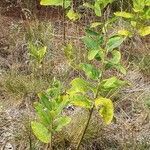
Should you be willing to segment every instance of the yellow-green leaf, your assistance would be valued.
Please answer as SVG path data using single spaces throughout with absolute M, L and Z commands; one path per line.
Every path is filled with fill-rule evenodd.
M 131 36 L 131 32 L 127 30 L 123 29 L 121 30 L 119 30 L 118 33 L 119 35 L 126 36 Z
M 31 127 L 33 131 L 33 132 L 38 139 L 44 143 L 49 143 L 51 140 L 51 134 L 46 127 L 42 124 L 38 122 L 34 121 L 31 122 Z
M 54 130 L 57 131 L 61 131 L 63 127 L 64 127 L 70 123 L 71 119 L 70 117 L 66 116 L 62 116 L 60 117 L 55 120 L 54 121 Z
M 135 16 L 133 14 L 123 11 L 122 12 L 118 12 L 114 13 L 116 16 L 126 18 L 133 18 Z
M 95 27 L 99 26 L 103 24 L 100 22 L 94 22 L 91 24 L 91 28 L 97 28 Z
M 141 36 L 145 36 L 150 34 L 150 26 L 147 26 L 142 28 L 138 31 Z
M 80 14 L 73 11 L 75 10 L 71 9 L 70 9 L 67 14 L 67 17 L 71 20 L 75 21 L 80 18 Z
M 118 36 L 114 36 L 116 37 L 111 37 L 106 44 L 106 48 L 108 51 L 112 51 L 113 49 L 118 47 L 122 44 L 125 39 L 124 37 Z
M 136 27 L 137 23 L 136 21 L 131 21 L 131 25 L 134 27 Z
M 113 104 L 111 100 L 106 98 L 101 97 L 95 100 L 95 106 L 97 110 L 98 110 L 100 115 L 106 124 L 110 124 L 113 118 L 114 114 L 114 109 Z
M 87 93 L 85 92 L 91 91 L 95 92 L 95 87 L 88 82 L 83 79 L 79 78 L 76 78 L 72 80 L 71 83 L 72 86 L 71 89 L 68 90 L 68 94 L 83 93 Z
M 92 105 L 90 104 L 92 104 L 90 100 L 86 97 L 84 95 L 78 94 L 74 94 L 76 95 L 71 96 L 71 100 L 70 103 L 76 106 L 82 107 L 85 108 L 91 108 Z
M 41 0 L 40 3 L 40 5 L 51 6 L 51 5 L 56 6 L 63 6 L 63 0 Z M 65 7 L 66 9 L 69 5 L 70 7 L 71 1 L 71 0 L 65 0 Z

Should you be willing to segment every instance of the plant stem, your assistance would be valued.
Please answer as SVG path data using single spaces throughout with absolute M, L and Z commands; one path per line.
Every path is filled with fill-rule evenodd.
M 80 146 L 85 134 L 90 122 L 94 109 L 94 107 L 95 109 L 94 104 L 91 109 L 90 110 L 90 111 L 87 122 L 84 129 L 82 133 L 81 140 L 80 138 L 79 142 L 77 146 L 77 149 L 75 150 L 79 150 Z M 95 94 L 94 98 L 95 100 L 98 96 L 99 87 L 101 78 L 100 77 L 99 82 L 97 88 L 96 94 Z
M 63 43 L 65 46 L 66 42 L 66 24 L 65 21 L 66 23 L 65 10 L 65 0 L 63 0 Z
M 94 106 L 93 106 L 90 111 L 87 122 L 84 129 L 80 140 L 77 146 L 77 149 L 75 150 L 79 150 L 80 146 L 85 134 L 90 122 L 94 108 Z

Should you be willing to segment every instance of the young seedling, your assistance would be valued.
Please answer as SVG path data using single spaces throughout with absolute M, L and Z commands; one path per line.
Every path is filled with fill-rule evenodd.
M 114 109 L 112 101 L 109 97 L 110 97 L 112 93 L 113 93 L 126 83 L 125 81 L 121 80 L 115 76 L 112 76 L 108 78 L 105 78 L 104 73 L 109 69 L 114 69 L 123 74 L 127 74 L 125 69 L 121 63 L 121 54 L 118 48 L 122 43 L 125 39 L 124 37 L 116 35 L 108 37 L 109 36 L 103 35 L 89 29 L 88 29 L 86 33 L 86 35 L 83 39 L 88 51 L 87 53 L 87 57 L 89 61 L 89 63 L 84 63 L 80 64 L 77 68 L 78 68 L 84 72 L 86 77 L 84 78 L 76 78 L 71 81 L 71 88 L 67 91 L 67 95 L 65 98 L 69 99 L 70 103 L 76 106 L 82 107 L 88 109 L 89 109 L 89 113 L 87 122 L 81 136 L 76 149 L 79 150 L 81 144 L 85 134 L 88 127 L 94 110 L 96 110 L 102 118 L 105 124 L 110 124 L 113 118 L 114 113 Z M 71 65 L 72 64 L 74 60 L 72 59 L 71 61 L 71 53 L 70 53 L 72 46 L 71 48 L 70 44 L 66 46 L 65 51 L 67 55 L 67 59 L 68 57 Z M 93 61 L 98 61 L 98 66 L 92 64 Z
M 37 120 L 31 122 L 31 125 L 33 132 L 38 139 L 42 142 L 45 143 L 49 143 L 49 148 L 52 149 L 52 141 L 53 135 L 62 130 L 62 128 L 68 124 L 71 120 L 69 117 L 62 114 L 64 108 L 67 106 L 68 102 L 68 101 L 63 99 L 63 96 L 61 96 L 61 90 L 62 88 L 60 82 L 54 79 L 52 86 L 52 88 L 50 88 L 46 91 L 38 94 L 39 98 L 39 102 L 35 103 L 35 108 L 37 116 Z

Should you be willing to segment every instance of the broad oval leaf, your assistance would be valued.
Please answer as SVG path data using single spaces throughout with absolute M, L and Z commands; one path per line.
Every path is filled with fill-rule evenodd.
M 89 60 L 93 60 L 98 53 L 99 53 L 99 49 L 93 49 L 92 51 L 92 49 L 88 51 L 88 58 Z
M 84 63 L 80 64 L 80 67 L 85 73 L 88 77 L 94 80 L 97 80 L 100 76 L 101 75 L 100 71 L 95 68 L 95 67 L 90 64 L 87 64 Z
M 92 103 L 91 102 L 86 96 L 80 94 L 76 94 L 70 97 L 70 103 L 76 106 L 83 107 L 84 108 L 88 108 L 88 109 L 92 107 Z
M 146 36 L 150 34 L 150 26 L 147 26 L 142 28 L 138 31 L 141 36 Z
M 91 50 L 94 50 L 99 48 L 99 43 L 92 38 L 91 37 L 85 36 L 83 39 L 83 41 L 87 48 Z
M 90 27 L 93 28 L 95 28 L 102 25 L 102 23 L 100 22 L 93 22 Z
M 120 31 L 119 29 L 118 34 L 124 36 L 129 36 L 130 37 L 131 36 L 131 32 L 127 30 L 123 29 L 121 30 Z
M 49 110 L 45 108 L 42 104 L 38 103 L 35 103 L 35 109 L 37 113 L 39 119 L 45 126 L 49 126 L 50 125 L 52 121 L 52 117 L 49 112 Z
M 116 37 L 111 37 L 108 41 L 106 45 L 106 49 L 109 51 L 111 51 L 115 48 L 119 47 L 123 42 L 125 38 L 120 36 L 114 36 Z
M 133 18 L 135 16 L 133 14 L 123 11 L 122 12 L 118 12 L 114 13 L 115 15 L 120 17 L 127 18 Z
M 101 9 L 99 1 L 95 1 L 94 7 L 94 11 L 96 15 L 100 17 L 102 14 L 101 13 Z
M 72 80 L 71 83 L 72 86 L 71 89 L 70 89 L 66 92 L 71 95 L 74 94 L 79 93 L 83 93 L 83 94 L 89 91 L 91 91 L 95 92 L 96 89 L 93 85 L 86 81 L 80 78 L 76 78 Z
M 67 14 L 67 17 L 71 20 L 75 21 L 79 19 L 80 18 L 80 14 L 76 13 L 75 13 L 73 9 L 70 9 Z
M 101 97 L 95 100 L 95 106 L 99 113 L 99 114 L 102 118 L 106 124 L 110 124 L 113 118 L 114 114 L 114 109 L 113 104 L 111 100 L 106 98 Z
M 38 96 L 40 99 L 40 103 L 44 105 L 43 106 L 49 109 L 50 110 L 52 110 L 52 106 L 49 100 L 49 99 L 44 92 L 42 92 L 38 94 Z
M 51 134 L 46 127 L 42 124 L 38 122 L 34 121 L 31 122 L 31 127 L 33 131 L 33 132 L 38 139 L 44 143 L 50 143 L 51 139 Z
M 53 5 L 54 6 L 63 6 L 63 0 L 41 0 L 40 3 L 42 5 L 49 6 Z M 71 0 L 65 0 L 65 8 L 69 7 L 71 3 Z
M 120 51 L 115 50 L 113 51 L 112 52 L 113 57 L 110 62 L 113 64 L 118 64 L 119 63 L 121 59 L 121 55 Z
M 142 12 L 144 8 L 146 3 L 145 4 L 145 0 L 133 0 L 133 8 L 134 6 L 133 10 L 136 12 Z
M 116 89 L 117 88 L 125 84 L 127 82 L 117 79 L 117 77 L 111 77 L 111 78 L 103 80 L 101 84 L 101 88 L 108 90 Z
M 54 120 L 54 130 L 58 132 L 62 130 L 62 128 L 69 124 L 71 120 L 71 118 L 67 116 L 62 116 Z
M 124 66 L 120 64 L 116 65 L 115 68 L 123 74 L 126 75 L 127 72 Z

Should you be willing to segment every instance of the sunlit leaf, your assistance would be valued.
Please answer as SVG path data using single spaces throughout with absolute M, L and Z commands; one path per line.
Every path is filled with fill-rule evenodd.
M 106 124 L 110 124 L 113 118 L 114 114 L 114 109 L 113 104 L 111 100 L 106 98 L 101 97 L 95 100 L 95 106 L 97 110 L 98 110 L 100 115 Z
M 91 106 L 91 101 L 85 96 L 80 94 L 76 94 L 72 96 L 71 99 L 70 103 L 76 106 L 82 107 L 85 108 L 91 108 L 92 104 Z
M 42 92 L 38 94 L 38 96 L 40 99 L 40 101 L 43 105 L 44 106 L 50 110 L 52 109 L 52 107 L 50 103 L 49 99 L 44 92 Z
M 94 22 L 91 24 L 91 28 L 95 28 L 102 25 L 102 23 L 100 22 Z
M 69 124 L 71 120 L 71 118 L 66 116 L 62 116 L 54 120 L 54 130 L 58 132 L 62 130 L 62 128 Z
M 88 54 L 88 58 L 89 60 L 93 60 L 98 53 L 99 53 L 99 49 L 95 50 L 97 49 L 92 49 L 94 50 L 89 50 Z
M 115 77 L 111 77 L 111 78 L 103 80 L 101 84 L 101 88 L 108 90 L 112 90 L 113 89 L 118 88 L 126 83 L 125 81 L 120 80 Z
M 71 83 L 72 86 L 70 90 L 68 90 L 69 95 L 70 94 L 79 93 L 85 93 L 89 91 L 91 91 L 95 92 L 95 87 L 88 82 L 80 78 L 76 78 L 72 80 Z
M 89 3 L 85 2 L 87 3 L 83 3 L 83 6 L 91 9 L 94 9 L 94 6 Z
M 150 6 L 150 1 L 149 0 L 145 0 L 145 4 L 146 6 Z
M 145 36 L 150 34 L 150 26 L 145 26 L 147 27 L 144 27 L 139 30 L 139 34 L 142 36 Z
M 70 9 L 67 14 L 67 17 L 71 20 L 75 21 L 79 19 L 80 18 L 80 14 L 79 14 L 73 11 L 75 10 L 71 9 Z
M 131 21 L 131 25 L 134 27 L 136 27 L 137 23 L 136 21 Z
M 121 30 L 119 30 L 118 33 L 119 35 L 126 36 L 131 36 L 131 32 L 127 30 L 123 29 Z
M 109 61 L 113 64 L 118 64 L 119 63 L 121 59 L 121 55 L 120 51 L 115 50 L 113 51 L 112 52 L 113 58 Z
M 120 64 L 116 65 L 115 68 L 123 74 L 126 75 L 126 73 L 127 73 L 125 68 L 123 68 L 125 67 Z
M 38 54 L 40 61 L 43 59 L 46 53 L 47 49 L 46 45 L 45 47 L 43 47 L 39 48 L 38 53 Z
M 125 38 L 120 36 L 114 36 L 116 37 L 111 37 L 108 41 L 106 45 L 107 50 L 110 51 L 111 51 L 115 48 L 119 47 L 123 42 Z
M 83 41 L 87 48 L 91 50 L 94 50 L 99 48 L 99 46 L 97 42 L 97 40 L 96 42 L 93 38 L 86 36 L 83 38 Z
M 42 124 L 38 122 L 34 121 L 31 122 L 31 127 L 33 131 L 33 132 L 37 138 L 41 141 L 45 143 L 49 143 L 51 140 L 51 134 L 46 127 Z
M 123 12 L 118 12 L 114 13 L 116 16 L 126 18 L 133 18 L 135 16 L 132 14 L 127 12 L 121 11 Z
M 42 5 L 46 5 L 46 6 L 50 5 L 57 6 L 63 6 L 63 0 L 41 0 L 40 3 Z M 65 0 L 65 8 L 69 7 L 71 3 L 71 0 Z
M 133 0 L 133 8 L 134 6 L 133 10 L 136 12 L 142 12 L 145 6 L 145 0 Z
M 51 116 L 50 116 L 49 112 L 43 105 L 39 103 L 35 103 L 35 109 L 37 113 L 39 120 L 42 121 L 42 122 L 45 126 L 49 126 L 51 124 L 52 120 Z
M 88 77 L 95 80 L 99 78 L 101 74 L 99 70 L 98 70 L 93 66 L 90 64 L 83 64 L 83 62 L 80 66 L 81 68 L 85 73 Z
M 101 10 L 100 6 L 99 1 L 95 1 L 94 8 L 95 14 L 100 17 L 102 14 L 101 15 Z

